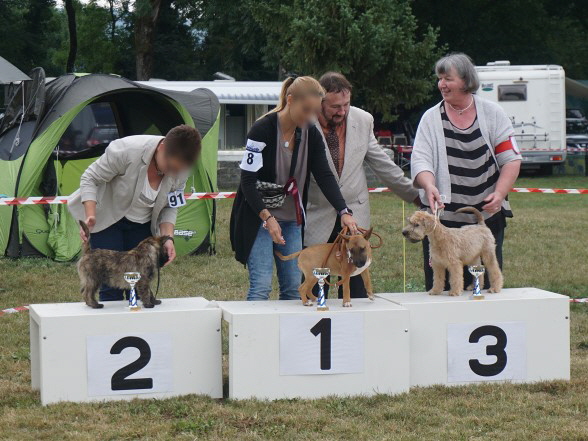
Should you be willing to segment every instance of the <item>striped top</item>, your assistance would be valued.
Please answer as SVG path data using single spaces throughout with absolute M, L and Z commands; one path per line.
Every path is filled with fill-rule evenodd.
M 477 117 L 469 128 L 462 129 L 458 128 L 451 123 L 445 111 L 444 103 L 440 103 L 440 110 L 445 140 L 451 185 L 451 203 L 446 204 L 442 218 L 442 223 L 449 227 L 460 227 L 464 225 L 477 223 L 475 216 L 469 213 L 455 213 L 459 208 L 470 206 L 477 208 L 483 215 L 487 223 L 499 222 L 504 223 L 504 217 L 512 217 L 512 211 L 504 209 L 492 215 L 481 209 L 485 204 L 484 199 L 495 190 L 500 173 L 498 166 L 519 158 L 517 154 L 511 149 L 496 153 L 496 161 L 482 135 Z

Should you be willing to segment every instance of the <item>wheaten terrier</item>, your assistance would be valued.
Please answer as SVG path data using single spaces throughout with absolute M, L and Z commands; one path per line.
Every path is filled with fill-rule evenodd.
M 450 288 L 449 295 L 454 296 L 460 295 L 463 291 L 463 266 L 480 264 L 480 258 L 489 274 L 490 284 L 489 293 L 499 293 L 503 286 L 503 277 L 495 253 L 495 240 L 489 228 L 485 225 L 483 216 L 478 210 L 472 207 L 466 207 L 458 210 L 458 212 L 471 212 L 478 218 L 478 224 L 465 226 L 461 228 L 448 228 L 444 226 L 432 215 L 423 211 L 416 211 L 408 220 L 408 224 L 401 233 L 411 242 L 418 242 L 428 236 L 430 244 L 430 250 L 431 264 L 434 275 L 433 286 L 428 294 L 439 295 L 444 291 L 446 269 L 450 274 Z

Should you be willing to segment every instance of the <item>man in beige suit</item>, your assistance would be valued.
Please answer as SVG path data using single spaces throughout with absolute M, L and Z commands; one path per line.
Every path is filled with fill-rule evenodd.
M 327 72 L 319 80 L 326 92 L 317 124 L 323 136 L 328 160 L 343 195 L 359 226 L 367 228 L 371 225 L 368 187 L 363 165 L 364 161 L 368 164 L 382 182 L 405 201 L 412 203 L 418 200 L 418 192 L 413 186 L 411 180 L 405 177 L 403 170 L 394 163 L 378 144 L 374 134 L 374 121 L 372 115 L 358 108 L 350 106 L 352 85 L 341 73 Z M 312 178 L 308 193 L 307 218 L 304 237 L 304 246 L 334 241 L 340 229 L 340 224 L 337 213 L 318 189 L 316 182 Z M 351 278 L 351 297 L 367 297 L 361 276 Z
M 90 239 L 92 248 L 125 251 L 132 249 L 144 239 L 153 235 L 167 235 L 173 237 L 177 208 L 185 204 L 183 193 L 187 177 L 201 150 L 201 137 L 196 129 L 185 125 L 181 125 L 171 129 L 166 136 L 137 135 L 114 140 L 106 149 L 104 154 L 86 169 L 81 178 L 80 189 L 73 194 L 68 204 L 68 208 L 76 220 L 84 220 L 92 232 Z M 123 291 L 104 286 L 100 291 L 100 301 L 123 300 Z M 172 239 L 165 244 L 170 263 L 175 257 L 175 249 Z M 87 241 L 85 233 L 81 230 L 82 240 Z

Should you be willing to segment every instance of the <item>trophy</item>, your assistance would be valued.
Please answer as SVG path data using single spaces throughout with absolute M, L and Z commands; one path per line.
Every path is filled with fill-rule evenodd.
M 138 272 L 125 272 L 124 277 L 125 281 L 130 285 L 131 289 L 129 299 L 129 309 L 132 311 L 137 311 L 142 308 L 137 304 L 137 296 L 135 286 L 141 278 L 141 274 Z
M 485 272 L 485 266 L 481 265 L 472 265 L 468 266 L 468 270 L 472 275 L 474 279 L 474 285 L 473 294 L 470 298 L 474 300 L 482 300 L 485 298 L 483 294 L 482 296 L 480 285 L 480 277 L 484 277 L 483 276 Z
M 319 289 L 319 294 L 317 304 L 317 311 L 327 311 L 330 309 L 326 305 L 324 290 L 325 280 L 330 274 L 330 268 L 313 268 L 313 275 L 318 279 Z

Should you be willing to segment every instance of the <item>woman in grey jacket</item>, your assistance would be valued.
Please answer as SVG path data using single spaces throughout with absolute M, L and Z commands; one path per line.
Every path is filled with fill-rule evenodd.
M 425 112 L 418 127 L 411 159 L 411 173 L 415 186 L 419 188 L 422 207 L 435 212 L 443 207 L 442 225 L 456 228 L 477 222 L 472 214 L 455 212 L 460 208 L 471 205 L 483 213 L 487 225 L 495 235 L 497 246 L 497 257 L 502 267 L 502 246 L 507 217 L 512 217 L 507 195 L 517 178 L 522 158 L 517 146 L 511 121 L 499 105 L 481 98 L 474 94 L 479 87 L 479 79 L 471 59 L 465 54 L 457 53 L 441 58 L 436 64 L 435 69 L 438 79 L 438 84 L 443 100 Z M 429 245 L 427 239 L 423 243 L 426 290 L 432 289 L 432 270 L 429 264 Z M 471 283 L 471 276 L 468 271 L 464 271 L 465 287 Z
M 170 129 L 166 136 L 137 135 L 114 140 L 106 149 L 104 154 L 86 169 L 81 178 L 80 189 L 73 194 L 68 204 L 69 209 L 76 220 L 84 220 L 92 232 L 90 241 L 93 248 L 126 251 L 135 247 L 144 239 L 152 235 L 167 235 L 173 237 L 177 208 L 185 203 L 183 196 L 187 176 L 201 150 L 201 137 L 196 129 L 185 125 Z M 103 286 L 100 292 L 100 301 L 123 300 L 123 291 Z M 167 264 L 175 258 L 174 241 L 166 241 L 165 246 L 169 258 Z M 80 233 L 83 241 L 89 240 L 81 229 Z

